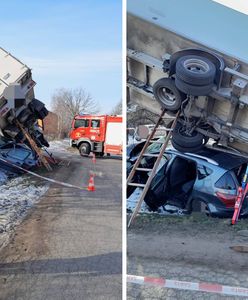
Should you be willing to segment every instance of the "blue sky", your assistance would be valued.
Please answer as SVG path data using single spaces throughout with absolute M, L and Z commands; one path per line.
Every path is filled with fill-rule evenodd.
M 1 29 L 1 41 L 0 46 L 18 58 L 32 69 L 34 79 L 37 83 L 35 90 L 36 97 L 45 103 L 50 109 L 50 100 L 55 90 L 62 87 L 67 88 L 83 87 L 100 104 L 101 112 L 108 113 L 111 109 L 121 98 L 121 42 L 122 38 L 121 29 L 122 19 L 121 0 L 97 0 L 93 1 L 85 0 L 29 0 L 23 1 L 13 0 L 2 2 L 0 23 Z

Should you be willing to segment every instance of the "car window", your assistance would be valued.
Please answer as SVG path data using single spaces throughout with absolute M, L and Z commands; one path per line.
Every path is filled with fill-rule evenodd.
M 99 128 L 100 126 L 100 120 L 99 119 L 97 120 L 91 120 L 91 127 L 94 128 Z
M 227 172 L 216 182 L 215 187 L 222 189 L 231 190 L 236 190 L 236 185 L 232 176 L 230 172 Z
M 240 185 L 242 183 L 243 177 L 244 177 L 247 165 L 248 164 L 244 164 L 234 169 L 233 170 L 234 174 L 235 174 L 237 179 Z
M 162 168 L 163 170 L 164 165 L 170 160 L 172 156 L 170 154 L 164 153 L 158 166 L 157 171 L 157 175 L 161 170 Z M 143 159 L 142 157 L 141 164 L 143 167 L 147 167 L 152 168 L 156 160 L 156 158 L 152 157 L 144 157 Z
M 205 178 L 210 175 L 213 171 L 209 168 L 203 165 L 199 165 L 198 163 L 197 169 L 198 179 L 201 180 Z
M 76 119 L 74 123 L 74 128 L 78 128 L 82 127 L 86 128 L 84 127 L 89 127 L 89 120 L 87 119 Z

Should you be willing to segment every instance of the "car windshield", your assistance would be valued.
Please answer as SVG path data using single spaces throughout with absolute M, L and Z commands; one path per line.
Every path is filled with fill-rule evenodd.
M 157 142 L 153 143 L 147 147 L 146 152 L 147 153 L 154 153 L 159 152 L 160 149 L 162 145 L 162 143 L 155 143 Z M 165 136 L 160 138 L 156 141 L 159 142 L 165 142 Z
M 30 151 L 27 150 L 22 148 L 21 149 L 19 148 L 14 148 L 10 150 L 7 153 L 9 157 L 19 160 L 24 160 L 28 158 L 30 154 Z

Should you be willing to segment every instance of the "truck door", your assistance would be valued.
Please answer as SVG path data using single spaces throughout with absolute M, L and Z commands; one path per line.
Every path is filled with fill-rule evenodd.
M 89 133 L 89 119 L 75 119 L 74 122 L 74 127 L 71 133 L 71 139 L 76 140 L 83 137 L 88 137 Z
M 93 141 L 100 142 L 104 141 L 104 130 L 103 121 L 102 119 L 98 119 L 94 118 L 96 119 L 91 119 L 90 135 L 90 139 Z

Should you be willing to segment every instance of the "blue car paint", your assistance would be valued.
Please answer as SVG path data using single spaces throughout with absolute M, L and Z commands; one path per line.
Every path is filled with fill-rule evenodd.
M 25 169 L 29 169 L 37 165 L 38 161 L 36 154 L 26 145 L 24 144 L 18 144 L 11 142 L 4 144 L 1 145 L 0 150 L 0 168 L 6 170 L 10 172 L 19 174 L 24 172 L 17 168 L 14 166 L 19 166 Z

